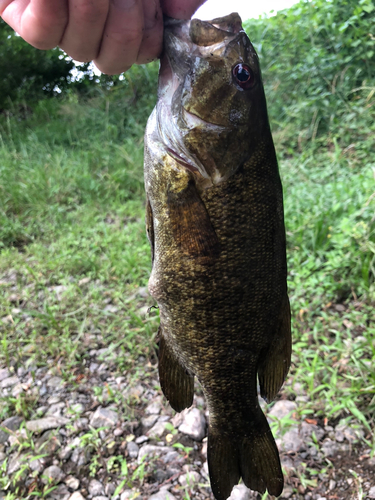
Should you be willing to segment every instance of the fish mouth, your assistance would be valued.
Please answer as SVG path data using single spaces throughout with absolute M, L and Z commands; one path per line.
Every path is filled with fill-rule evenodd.
M 198 127 L 204 129 L 218 132 L 222 132 L 228 129 L 227 127 L 203 120 L 202 118 L 195 114 L 189 111 L 187 111 L 185 107 L 182 107 L 182 116 L 185 123 L 189 129 L 198 128 Z

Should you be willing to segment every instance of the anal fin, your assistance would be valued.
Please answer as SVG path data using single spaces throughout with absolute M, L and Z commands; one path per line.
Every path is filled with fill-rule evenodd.
M 281 307 L 278 325 L 274 340 L 264 358 L 258 368 L 258 373 L 261 396 L 268 402 L 272 401 L 275 397 L 280 389 L 284 381 L 289 369 L 291 361 L 291 317 L 289 300 L 286 293 Z
M 178 412 L 191 406 L 193 402 L 194 390 L 194 376 L 189 374 L 186 370 L 180 363 L 167 344 L 162 334 L 162 328 L 159 327 L 160 340 L 159 341 L 159 377 L 162 390 L 165 396 L 174 410 Z

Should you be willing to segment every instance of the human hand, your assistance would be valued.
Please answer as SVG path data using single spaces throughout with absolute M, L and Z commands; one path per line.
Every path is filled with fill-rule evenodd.
M 109 74 L 118 74 L 127 70 L 135 63 L 146 63 L 158 57 L 162 49 L 163 21 L 163 14 L 179 19 L 189 19 L 195 11 L 206 0 L 40 0 L 0 0 L 0 15 L 17 33 L 29 43 L 39 49 L 51 49 L 58 45 L 74 59 L 82 62 L 93 61 L 100 71 Z

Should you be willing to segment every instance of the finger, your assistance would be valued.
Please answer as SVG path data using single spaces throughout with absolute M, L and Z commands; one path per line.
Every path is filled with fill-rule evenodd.
M 142 40 L 144 28 L 142 0 L 110 0 L 109 11 L 100 49 L 98 57 L 93 61 L 99 70 L 108 74 L 118 74 L 128 69 L 137 59 Z
M 160 54 L 162 50 L 163 28 L 163 17 L 160 5 L 159 0 L 143 0 L 144 28 L 143 36 L 136 63 L 141 64 L 147 63 L 157 58 Z
M 78 61 L 85 62 L 90 61 L 96 58 L 99 52 L 102 37 L 107 18 L 109 7 L 109 0 L 69 0 L 69 21 L 59 45 L 66 52 L 74 59 Z
M 52 1 L 50 0 L 0 0 L 0 13 L 4 21 L 8 23 L 22 38 L 35 47 L 39 49 L 50 49 L 55 47 L 59 42 L 63 34 L 68 21 L 68 5 L 67 0 Z
M 168 16 L 177 19 L 190 19 L 191 17 L 198 8 L 205 3 L 205 0 L 161 0 L 161 5 L 163 13 Z

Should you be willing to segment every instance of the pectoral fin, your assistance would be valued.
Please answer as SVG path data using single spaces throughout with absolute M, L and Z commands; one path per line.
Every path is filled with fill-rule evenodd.
M 258 373 L 261 396 L 268 402 L 273 400 L 282 386 L 289 369 L 291 361 L 291 317 L 289 300 L 286 293 L 284 299 L 281 309 L 275 337 L 264 359 L 261 363 L 258 369 Z
M 216 257 L 220 252 L 220 244 L 206 208 L 196 189 L 194 182 L 192 179 L 182 191 L 168 193 L 168 205 L 169 217 L 171 221 L 173 235 L 177 243 L 181 248 L 182 252 L 192 257 L 200 257 L 208 259 Z
M 174 410 L 178 412 L 191 406 L 193 402 L 194 390 L 194 376 L 188 373 L 180 363 L 167 344 L 165 339 L 163 337 L 162 328 L 160 325 L 158 334 L 160 335 L 159 339 L 159 377 L 162 390 L 165 396 Z

